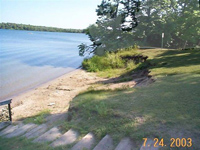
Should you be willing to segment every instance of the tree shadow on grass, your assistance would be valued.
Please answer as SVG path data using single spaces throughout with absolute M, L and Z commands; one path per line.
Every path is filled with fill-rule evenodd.
M 129 136 L 135 141 L 138 146 L 142 143 L 142 138 L 151 137 L 165 138 L 168 145 L 170 142 L 170 138 L 192 138 L 194 142 L 193 144 L 198 148 L 198 138 L 200 135 L 199 129 L 200 129 L 199 123 L 200 121 L 199 117 L 200 103 L 198 99 L 200 96 L 199 94 L 200 76 L 196 75 L 191 76 L 187 75 L 179 75 L 175 76 L 170 76 L 162 79 L 158 82 L 148 87 L 137 89 L 134 92 L 125 90 L 123 91 L 95 91 L 84 93 L 76 97 L 72 103 L 71 108 L 72 118 L 70 123 L 78 125 L 85 130 L 94 132 L 98 136 L 102 137 L 106 134 L 112 134 L 118 140 L 124 136 Z
M 123 74 L 118 77 L 112 78 L 110 78 L 106 80 L 98 82 L 97 83 L 109 84 L 110 83 L 117 83 L 135 80 L 136 84 L 138 84 L 142 81 L 144 81 L 142 79 L 151 78 L 151 70 L 154 69 L 153 74 L 160 75 L 172 75 L 184 73 L 195 73 L 200 74 L 200 52 L 199 48 L 194 50 L 170 50 L 164 51 L 160 54 L 156 55 L 153 59 L 147 59 L 147 61 L 143 62 L 142 62 L 133 70 L 131 70 Z M 150 49 L 151 53 L 153 53 L 152 49 L 151 51 Z M 137 79 L 141 79 L 141 80 L 137 80 Z M 145 54 L 145 52 L 142 53 Z M 144 50 L 147 51 L 149 50 Z
M 200 65 L 200 49 L 195 49 L 197 50 L 172 50 L 166 51 L 163 53 L 159 55 L 158 55 L 153 59 L 149 61 L 153 64 L 151 67 L 152 68 L 161 68 L 161 67 L 165 68 L 169 68 L 182 67 L 196 65 Z

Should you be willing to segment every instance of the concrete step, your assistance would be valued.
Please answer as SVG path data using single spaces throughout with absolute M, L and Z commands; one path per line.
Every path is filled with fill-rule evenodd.
M 13 132 L 14 131 L 22 126 L 23 125 L 19 124 L 17 125 L 10 125 L 0 132 L 0 136 L 3 136 Z
M 51 129 L 40 136 L 34 140 L 32 141 L 35 142 L 41 143 L 44 142 L 48 142 L 53 141 L 60 137 L 62 135 L 57 127 L 55 127 Z
M 132 150 L 134 147 L 133 143 L 129 138 L 126 138 L 122 139 L 115 149 L 116 150 Z
M 10 120 L 9 122 L 1 122 L 0 125 L 0 130 L 4 129 L 5 128 L 10 125 L 11 125 L 11 124 Z
M 10 133 L 5 136 L 6 138 L 10 138 L 20 136 L 24 134 L 28 131 L 36 127 L 38 125 L 34 124 L 28 124 L 24 125 Z
M 23 136 L 29 139 L 38 137 L 45 133 L 47 130 L 47 126 L 44 124 L 42 124 L 38 126 L 37 127 L 32 129 L 32 130 L 29 131 L 25 134 Z
M 66 145 L 70 144 L 76 141 L 78 137 L 78 133 L 77 132 L 72 130 L 71 128 L 70 130 L 63 135 L 51 144 L 50 146 L 55 147 L 59 146 Z
M 141 150 L 159 150 L 159 147 L 154 147 L 155 142 L 149 138 L 148 139 L 144 147 L 144 145 L 143 143 L 140 149 Z
M 79 142 L 72 147 L 72 150 L 82 150 L 85 149 L 83 150 L 90 149 L 91 149 L 95 142 L 95 138 L 93 134 L 92 133 L 88 133 L 87 135 L 82 138 Z
M 114 146 L 113 147 L 113 142 L 112 138 L 108 135 L 106 135 L 96 146 L 93 150 L 112 150 Z

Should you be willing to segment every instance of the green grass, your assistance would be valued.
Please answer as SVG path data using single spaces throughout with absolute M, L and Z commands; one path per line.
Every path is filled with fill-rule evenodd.
M 135 48 L 129 47 L 131 48 L 122 49 L 120 50 L 116 53 L 106 53 L 106 55 L 102 56 L 93 56 L 93 57 L 89 59 L 85 59 L 82 64 L 83 68 L 90 72 L 97 72 L 97 74 L 101 77 L 105 77 L 109 78 L 112 77 L 116 77 L 121 74 L 126 73 L 132 69 L 134 69 L 139 65 L 136 65 L 132 62 L 134 61 L 127 61 L 122 59 L 121 57 L 126 56 L 131 56 L 139 54 L 138 50 Z
M 160 76 L 161 75 L 173 75 L 177 74 L 194 73 L 200 74 L 200 50 L 198 49 L 194 50 L 150 50 L 152 51 L 145 50 L 141 52 L 149 56 L 149 60 L 145 63 L 150 63 L 154 66 L 152 66 L 150 68 L 152 72 L 152 75 Z
M 50 116 L 50 110 L 44 110 L 40 112 L 36 115 L 32 117 L 29 117 L 23 120 L 24 123 L 29 123 L 42 124 L 46 122 L 46 119 L 45 119 L 49 114 Z
M 147 54 L 150 58 L 146 64 L 140 64 L 137 69 L 143 67 L 148 67 L 153 75 L 157 78 L 156 82 L 147 87 L 112 91 L 95 91 L 93 90 L 82 93 L 76 97 L 74 99 L 71 103 L 70 110 L 71 108 L 70 115 L 72 116 L 72 120 L 64 124 L 66 129 L 73 128 L 77 129 L 82 133 L 93 132 L 99 139 L 109 133 L 114 138 L 115 142 L 119 142 L 122 137 L 129 136 L 135 141 L 138 148 L 143 142 L 142 138 L 149 137 L 153 137 L 164 138 L 166 144 L 169 144 L 172 137 L 177 138 L 192 138 L 193 142 L 193 149 L 200 149 L 199 145 L 200 129 L 200 99 L 199 101 L 200 93 L 200 50 L 194 50 L 183 51 L 177 50 L 146 50 L 140 52 Z
M 178 134 L 182 134 L 186 137 L 193 137 L 194 140 L 198 138 L 200 134 L 200 117 L 200 103 L 199 99 L 200 95 L 200 75 L 177 75 L 161 78 L 154 84 L 148 87 L 142 88 L 130 89 L 122 91 L 95 91 L 87 92 L 76 97 L 72 102 L 71 106 L 73 119 L 68 123 L 68 127 L 71 127 L 79 129 L 81 127 L 82 132 L 85 131 L 85 133 L 91 131 L 95 133 L 97 137 L 101 138 L 108 133 L 112 135 L 116 140 L 120 140 L 123 136 L 128 136 L 132 138 L 140 144 L 142 137 L 156 137 L 168 139 L 172 137 L 178 136 Z M 169 132 L 173 130 L 173 134 Z

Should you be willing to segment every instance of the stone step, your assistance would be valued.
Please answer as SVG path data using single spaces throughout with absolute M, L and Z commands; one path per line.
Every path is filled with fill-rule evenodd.
M 24 125 L 10 133 L 5 136 L 6 138 L 10 138 L 20 136 L 24 134 L 28 131 L 36 127 L 38 125 L 34 124 L 28 124 Z
M 37 127 L 32 129 L 32 130 L 29 131 L 25 134 L 23 136 L 29 139 L 38 137 L 45 133 L 47 130 L 48 129 L 46 125 L 44 124 L 42 124 L 38 126 Z
M 0 130 L 4 129 L 5 128 L 10 125 L 11 125 L 11 122 L 1 122 L 0 125 Z
M 116 150 L 132 150 L 134 146 L 133 147 L 133 143 L 129 138 L 125 138 L 123 139 L 122 139 L 115 149 Z
M 95 142 L 95 138 L 93 134 L 92 133 L 88 133 L 87 135 L 82 138 L 79 142 L 72 147 L 72 150 L 82 150 L 85 149 L 83 150 L 87 149 L 91 149 Z
M 78 137 L 78 133 L 77 132 L 72 130 L 71 128 L 70 130 L 63 135 L 51 144 L 50 146 L 55 147 L 59 146 L 66 145 L 70 144 L 76 141 Z
M 106 135 L 96 146 L 93 150 L 112 150 L 114 146 L 113 147 L 113 142 L 112 138 L 108 135 Z
M 0 136 L 3 136 L 13 132 L 14 131 L 22 126 L 23 125 L 19 124 L 17 125 L 10 125 L 0 132 Z
M 159 150 L 159 147 L 154 147 L 155 142 L 149 138 L 148 139 L 144 147 L 144 145 L 143 143 L 140 149 L 141 150 Z
M 35 142 L 41 143 L 44 142 L 48 142 L 53 141 L 60 137 L 62 135 L 57 127 L 55 127 L 51 129 L 40 136 L 34 140 L 32 141 Z

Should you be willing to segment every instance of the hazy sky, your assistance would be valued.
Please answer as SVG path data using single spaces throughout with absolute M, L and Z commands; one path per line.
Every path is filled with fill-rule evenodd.
M 49 26 L 53 27 L 68 28 L 73 28 L 82 29 L 87 27 L 91 24 L 95 23 L 95 22 L 97 18 L 96 13 L 95 11 L 97 7 L 101 2 L 101 0 L 0 0 L 0 22 L 5 22 L 18 23 L 36 25 Z

